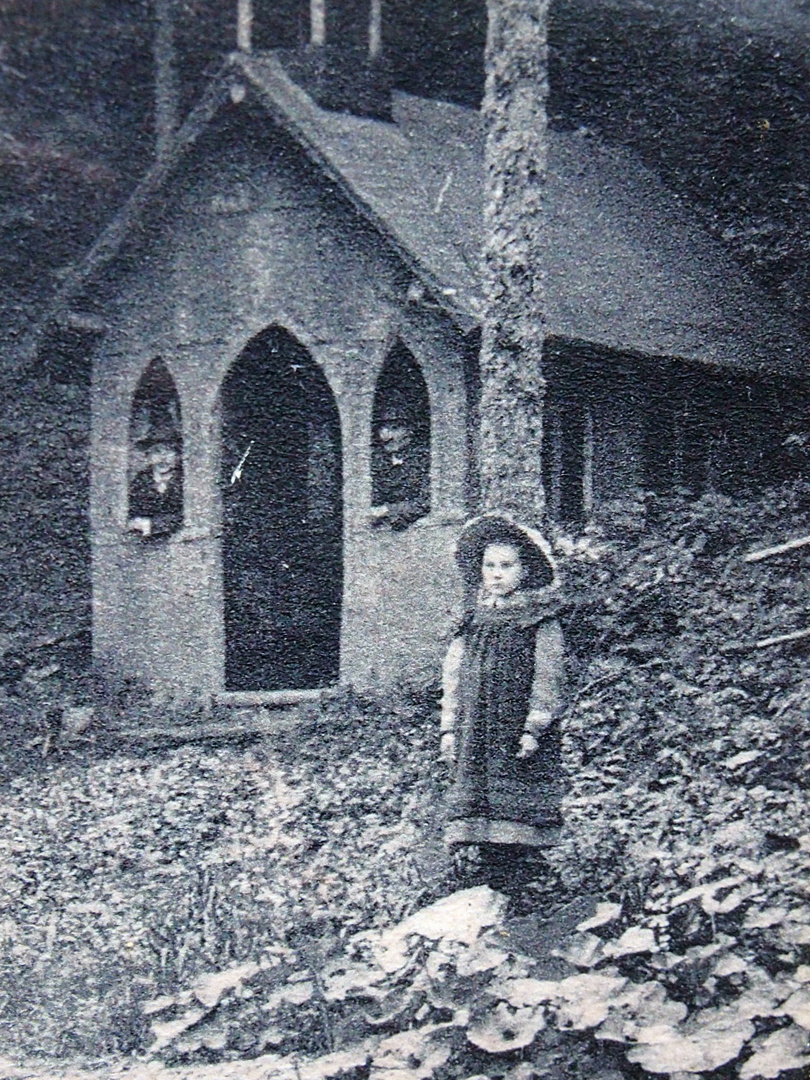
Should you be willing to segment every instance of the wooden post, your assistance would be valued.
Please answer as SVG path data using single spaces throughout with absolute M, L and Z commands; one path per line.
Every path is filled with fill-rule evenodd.
M 584 440 L 583 453 L 582 498 L 583 514 L 586 520 L 592 515 L 594 506 L 593 482 L 594 474 L 594 421 L 591 406 L 585 406 L 583 439 Z
M 481 412 L 482 492 L 485 508 L 505 508 L 526 521 L 539 521 L 545 508 L 542 475 L 542 415 L 545 385 L 541 364 L 544 338 L 543 253 L 547 159 L 547 29 L 549 0 L 488 0 L 489 19 L 486 55 L 486 80 L 483 113 L 487 125 L 484 272 L 484 307 L 481 362 L 482 386 Z
M 378 57 L 382 51 L 382 0 L 370 0 L 369 17 L 369 56 L 373 59 Z
M 158 159 L 164 158 L 179 123 L 179 89 L 177 75 L 174 36 L 174 0 L 155 0 L 155 28 L 153 44 L 153 52 L 155 68 L 155 154 Z
M 326 0 L 310 0 L 310 24 L 311 26 L 310 43 L 314 46 L 320 47 L 326 44 Z
M 252 44 L 253 6 L 252 0 L 237 0 L 237 47 L 240 51 L 251 52 Z

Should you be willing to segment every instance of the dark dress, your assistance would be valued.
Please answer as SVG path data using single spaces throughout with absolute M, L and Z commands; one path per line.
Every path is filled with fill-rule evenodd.
M 480 842 L 541 845 L 560 823 L 560 762 L 558 729 L 553 719 L 561 703 L 564 678 L 562 639 L 554 602 L 537 594 L 520 593 L 496 607 L 478 605 L 464 625 L 455 646 L 461 663 L 450 664 L 457 672 L 457 692 L 448 687 L 446 664 L 445 709 L 450 701 L 453 718 L 443 709 L 443 730 L 453 730 L 456 737 L 456 764 L 454 782 L 448 801 L 448 823 L 446 837 L 449 843 Z M 529 758 L 517 758 L 522 734 L 534 733 L 540 748 Z M 552 722 L 543 730 L 533 729 L 530 717 L 542 716 Z
M 130 484 L 129 497 L 129 518 L 141 517 L 151 519 L 151 529 L 150 538 L 161 538 L 170 536 L 181 528 L 183 521 L 183 498 L 181 481 L 175 476 L 162 494 L 155 485 L 151 468 L 147 468 L 137 473 Z

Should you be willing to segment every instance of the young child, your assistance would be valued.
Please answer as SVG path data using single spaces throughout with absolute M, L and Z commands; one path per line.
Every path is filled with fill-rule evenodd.
M 559 824 L 559 750 L 554 722 L 563 702 L 565 681 L 564 644 L 558 617 L 559 581 L 549 546 L 540 534 L 498 513 L 488 513 L 467 523 L 458 541 L 456 557 L 469 594 L 469 613 L 450 646 L 444 663 L 441 723 L 441 757 L 453 768 L 454 780 L 449 797 L 445 841 L 455 854 L 458 871 L 469 873 L 500 863 L 505 872 L 521 852 L 549 844 Z

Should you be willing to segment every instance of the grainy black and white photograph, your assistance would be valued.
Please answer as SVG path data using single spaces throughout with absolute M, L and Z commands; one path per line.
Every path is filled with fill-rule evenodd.
M 810 5 L 809 0 L 0 0 L 0 1080 L 808 1080 L 810 1065 Z

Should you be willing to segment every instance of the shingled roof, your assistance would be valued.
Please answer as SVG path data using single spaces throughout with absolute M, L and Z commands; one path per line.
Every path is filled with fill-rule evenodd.
M 592 342 L 617 349 L 755 369 L 803 373 L 806 342 L 785 317 L 777 313 L 720 245 L 704 232 L 685 207 L 632 154 L 605 145 L 587 133 L 550 133 L 545 259 L 543 267 L 547 328 L 551 334 Z M 483 125 L 479 113 L 455 105 L 396 94 L 392 123 L 322 109 L 290 78 L 276 55 L 234 55 L 179 134 L 172 154 L 151 171 L 63 291 L 61 303 L 79 294 L 101 265 L 111 260 L 144 209 L 170 183 L 173 166 L 187 152 L 237 79 L 251 88 L 275 122 L 285 129 L 389 242 L 449 313 L 469 325 L 481 317 L 480 245 L 483 232 Z

